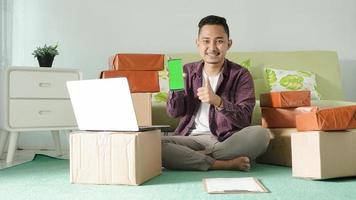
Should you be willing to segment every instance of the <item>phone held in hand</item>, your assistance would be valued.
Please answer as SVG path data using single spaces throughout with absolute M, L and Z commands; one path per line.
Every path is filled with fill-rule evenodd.
M 169 59 L 168 61 L 169 79 L 169 89 L 172 90 L 184 90 L 184 85 L 183 70 L 182 59 Z

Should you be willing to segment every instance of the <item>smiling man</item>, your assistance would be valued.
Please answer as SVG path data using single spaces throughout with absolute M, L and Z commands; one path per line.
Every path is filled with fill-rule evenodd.
M 210 15 L 204 18 L 198 23 L 199 30 L 196 42 L 202 61 L 186 64 L 184 68 L 185 78 L 185 89 L 180 91 L 170 91 L 167 103 L 167 112 L 173 117 L 181 117 L 180 122 L 175 132 L 175 136 L 163 136 L 162 141 L 162 160 L 164 168 L 187 170 L 202 170 L 221 169 L 249 171 L 251 166 L 250 162 L 265 151 L 269 143 L 269 135 L 266 129 L 259 126 L 250 126 L 253 109 L 255 105 L 255 98 L 253 80 L 249 71 L 237 64 L 230 61 L 225 58 L 226 53 L 232 45 L 228 26 L 224 17 Z

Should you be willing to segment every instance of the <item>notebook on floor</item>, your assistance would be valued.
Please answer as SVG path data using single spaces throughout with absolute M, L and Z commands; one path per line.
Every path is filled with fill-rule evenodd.
M 80 130 L 101 131 L 141 131 L 169 127 L 164 125 L 158 125 L 139 127 L 137 121 L 127 79 L 124 77 L 119 78 L 101 79 L 68 81 L 67 83 L 67 87 L 78 127 Z

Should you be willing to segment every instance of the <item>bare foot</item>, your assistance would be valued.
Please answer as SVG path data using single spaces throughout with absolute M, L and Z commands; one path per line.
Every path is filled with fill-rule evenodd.
M 245 171 L 249 171 L 250 169 L 250 159 L 247 157 L 237 157 L 237 158 L 230 160 L 231 164 L 231 169 L 235 169 Z
M 232 170 L 249 171 L 250 169 L 250 161 L 248 157 L 241 156 L 230 160 L 216 160 L 213 164 L 211 168 L 211 169 L 215 169 Z

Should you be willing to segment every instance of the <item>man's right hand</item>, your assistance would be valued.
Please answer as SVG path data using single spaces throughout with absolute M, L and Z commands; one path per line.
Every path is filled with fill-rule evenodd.
M 212 88 L 208 77 L 207 79 L 206 77 L 204 86 L 198 88 L 197 93 L 198 98 L 204 103 L 206 103 L 214 105 L 216 107 L 221 106 L 221 104 L 222 98 L 215 94 Z

